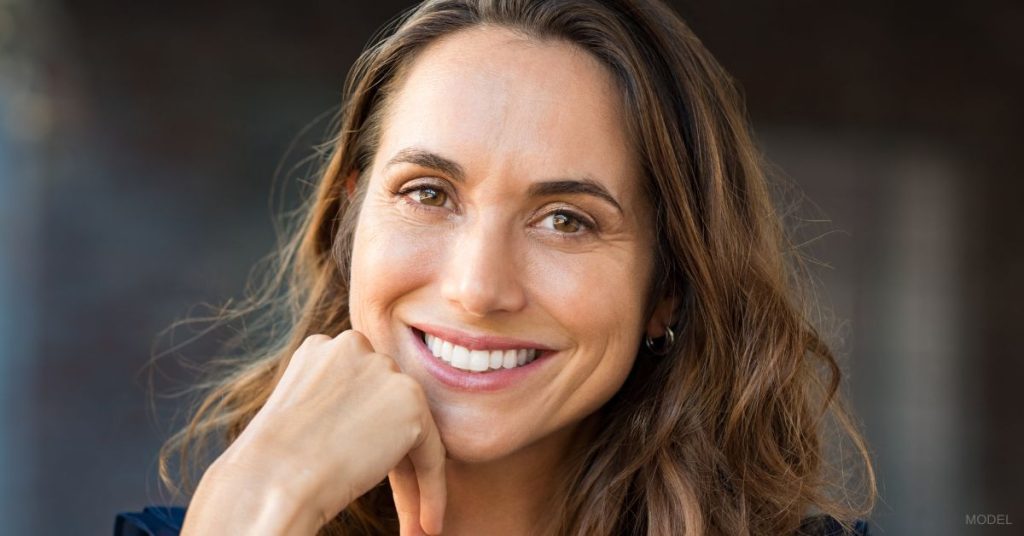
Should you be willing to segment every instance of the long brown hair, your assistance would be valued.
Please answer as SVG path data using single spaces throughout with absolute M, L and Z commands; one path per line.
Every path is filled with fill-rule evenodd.
M 841 371 L 828 345 L 811 320 L 804 263 L 785 233 L 734 82 L 678 16 L 656 0 L 440 0 L 425 2 L 397 18 L 361 56 L 349 75 L 338 126 L 315 192 L 299 212 L 289 239 L 280 246 L 274 271 L 249 301 L 216 316 L 225 321 L 259 313 L 264 322 L 241 334 L 259 341 L 262 349 L 217 363 L 225 366 L 204 383 L 190 421 L 160 449 L 160 476 L 166 485 L 178 490 L 168 465 L 177 451 L 184 491 L 193 492 L 188 470 L 200 461 L 210 436 L 220 429 L 230 444 L 265 402 L 302 339 L 313 333 L 336 334 L 351 326 L 347 306 L 351 248 L 359 202 L 377 146 L 382 112 L 407 67 L 427 44 L 444 35 L 484 23 L 509 28 L 539 40 L 564 40 L 589 52 L 611 71 L 621 91 L 629 135 L 645 176 L 644 186 L 657 226 L 656 273 L 647 304 L 651 313 L 657 296 L 675 296 L 678 306 L 672 317 L 676 340 L 664 357 L 640 355 L 623 388 L 593 417 L 600 420 L 595 437 L 575 454 L 550 516 L 537 526 L 540 533 L 586 535 L 657 534 L 790 534 L 812 513 L 826 513 L 847 524 L 869 512 L 875 500 L 874 475 L 866 445 L 841 400 Z M 391 491 L 385 481 L 353 503 L 321 529 L 321 534 L 397 534 Z M 852 483 L 836 475 L 845 472 L 846 459 L 830 460 L 826 448 L 834 440 L 851 442 L 864 478 Z M 344 182 L 354 172 L 359 190 L 351 197 Z M 256 330 L 273 328 L 281 335 L 256 339 Z M 860 501 L 849 498 L 854 484 L 864 492 Z

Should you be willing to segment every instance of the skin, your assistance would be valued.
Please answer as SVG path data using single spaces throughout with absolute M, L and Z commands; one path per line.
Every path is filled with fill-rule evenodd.
M 317 528 L 386 476 L 394 491 L 403 535 L 428 533 L 463 534 L 528 534 L 549 500 L 566 454 L 589 436 L 588 418 L 620 388 L 633 365 L 643 335 L 662 336 L 673 303 L 663 299 L 652 318 L 643 318 L 645 291 L 652 274 L 654 239 L 651 211 L 641 193 L 639 168 L 626 137 L 618 89 L 609 73 L 593 57 L 565 42 L 533 40 L 497 27 L 480 27 L 449 35 L 428 46 L 412 64 L 389 105 L 357 226 L 352 261 L 350 307 L 353 329 L 336 336 L 313 335 L 295 353 L 280 383 L 244 431 L 206 472 L 189 507 L 182 533 L 314 534 Z M 486 393 L 457 391 L 438 382 L 422 367 L 408 324 L 424 321 L 474 334 L 524 338 L 557 350 L 544 365 L 510 388 Z M 614 201 L 584 193 L 529 195 L 530 188 L 546 181 L 585 178 L 600 186 Z M 409 148 L 438 155 L 458 164 L 461 174 L 410 157 Z
M 351 308 L 353 327 L 367 336 L 377 351 L 393 356 L 402 370 L 423 386 L 446 448 L 449 510 L 445 525 L 459 533 L 481 533 L 501 520 L 509 534 L 526 532 L 524 523 L 538 515 L 561 459 L 576 426 L 619 390 L 631 368 L 644 333 L 643 298 L 653 266 L 653 235 L 648 208 L 639 188 L 641 177 L 624 130 L 619 93 L 609 72 L 586 52 L 564 42 L 538 42 L 502 29 L 482 28 L 455 34 L 431 45 L 414 64 L 391 104 L 360 216 L 353 253 Z M 536 341 L 559 351 L 550 364 L 514 387 L 491 393 L 464 393 L 442 385 L 427 372 L 416 355 L 408 325 L 428 321 L 478 334 L 503 335 Z M 533 197 L 527 193 L 532 184 L 559 179 L 586 177 L 602 186 L 622 209 L 599 197 L 580 193 Z M 461 181 L 446 169 L 392 159 L 413 147 L 456 162 L 463 171 Z M 598 227 L 590 230 L 558 216 L 560 209 Z M 647 330 L 655 337 L 663 332 L 664 318 L 657 318 Z

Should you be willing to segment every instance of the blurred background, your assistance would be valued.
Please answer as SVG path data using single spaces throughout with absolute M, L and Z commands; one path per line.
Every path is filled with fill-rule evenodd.
M 242 294 L 250 268 L 274 247 L 271 189 L 282 206 L 290 206 L 308 172 L 300 165 L 326 133 L 322 117 L 337 105 L 346 71 L 373 32 L 409 2 L 207 2 L 0 0 L 0 516 L 5 534 L 110 534 L 115 512 L 162 502 L 155 471 L 157 448 L 178 423 L 183 400 L 158 399 L 156 418 L 148 409 L 146 366 L 160 331 L 204 302 L 217 303 Z M 674 2 L 702 40 L 743 86 L 756 133 L 781 176 L 797 184 L 806 197 L 799 234 L 815 263 L 821 301 L 841 323 L 837 338 L 853 406 L 862 421 L 877 463 L 881 500 L 873 518 L 875 534 L 1017 534 L 1024 522 L 1022 353 L 1018 345 L 1022 315 L 1024 164 L 1024 4 L 1011 0 L 814 2 L 793 0 L 746 2 Z M 200 363 L 218 341 L 207 337 L 181 352 Z M 967 525 L 971 514 L 1003 514 L 1012 525 Z M 156 388 L 173 387 L 176 368 L 168 358 Z

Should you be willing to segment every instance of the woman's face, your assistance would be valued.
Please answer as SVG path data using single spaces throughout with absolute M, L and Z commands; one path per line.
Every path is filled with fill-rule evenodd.
M 563 42 L 540 42 L 492 27 L 466 30 L 437 41 L 424 50 L 408 70 L 389 106 L 357 226 L 352 261 L 350 305 L 353 327 L 366 335 L 378 352 L 392 355 L 404 372 L 422 384 L 451 458 L 466 461 L 497 460 L 570 428 L 595 411 L 619 389 L 631 369 L 648 320 L 643 317 L 645 290 L 652 274 L 654 238 L 648 208 L 641 192 L 641 176 L 627 136 L 620 98 L 610 73 L 589 54 Z M 432 352 L 424 343 L 423 332 L 440 338 Z M 532 351 L 538 357 L 521 367 Z

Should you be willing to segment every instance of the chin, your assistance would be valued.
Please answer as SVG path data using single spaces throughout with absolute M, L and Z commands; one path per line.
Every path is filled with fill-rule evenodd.
M 516 451 L 519 443 L 517 439 L 502 433 L 495 433 L 495 427 L 482 427 L 478 426 L 470 427 L 461 426 L 455 427 L 438 423 L 440 435 L 446 449 L 447 457 L 456 461 L 474 464 L 492 462 L 506 457 Z

